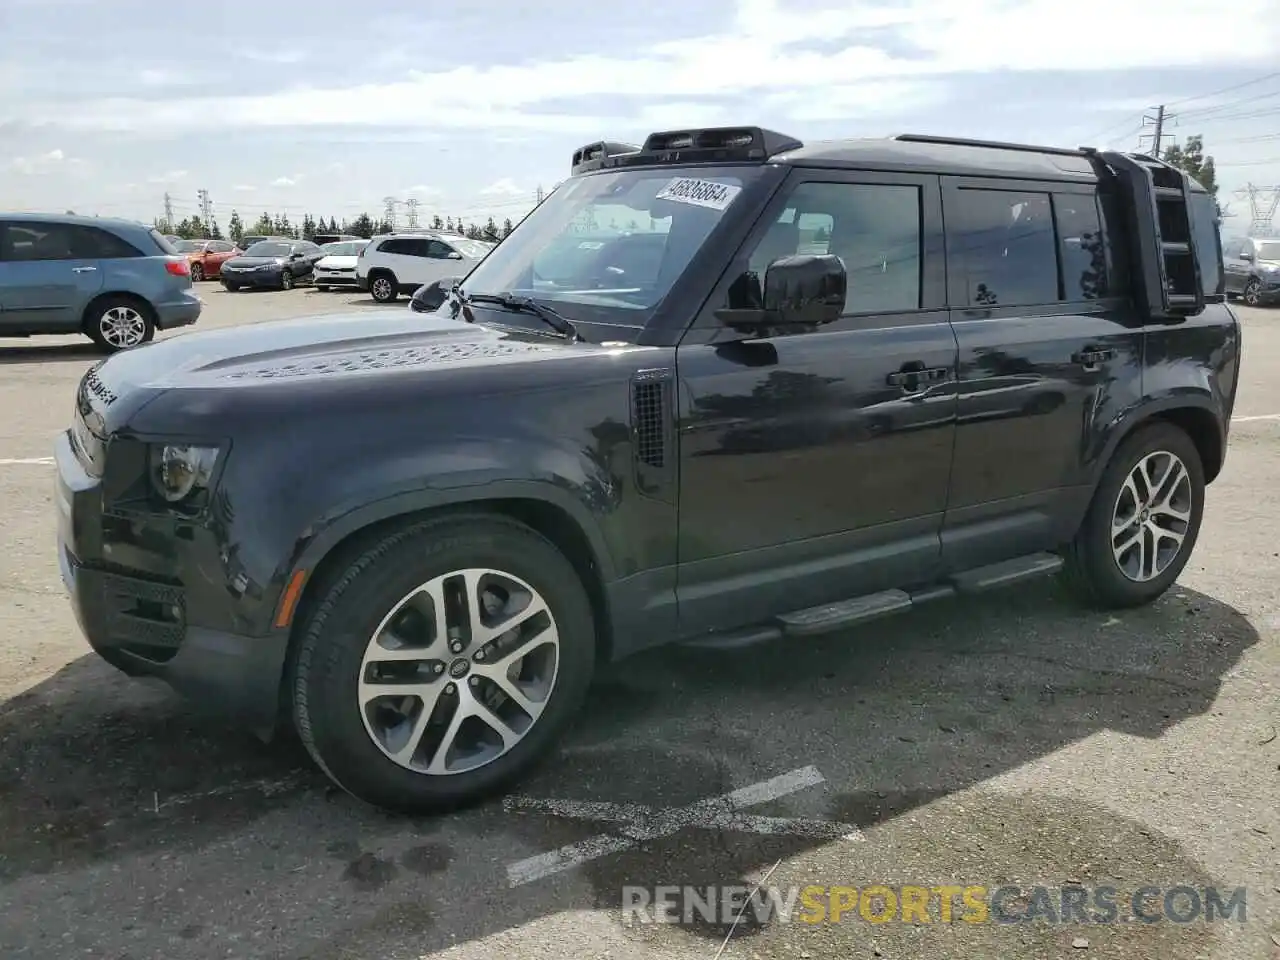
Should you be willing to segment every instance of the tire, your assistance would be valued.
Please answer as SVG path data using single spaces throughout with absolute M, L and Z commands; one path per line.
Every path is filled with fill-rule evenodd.
M 393 275 L 385 272 L 379 272 L 370 276 L 369 285 L 371 296 L 376 302 L 383 303 L 392 302 L 397 299 L 398 293 L 397 281 Z
M 319 292 L 328 292 L 330 288 L 325 285 L 317 285 L 315 289 Z
M 281 290 L 287 291 L 293 289 L 295 285 L 295 277 L 289 269 L 284 269 L 281 275 Z
M 551 543 L 523 525 L 504 518 L 478 514 L 430 520 L 406 528 L 375 543 L 319 588 L 317 603 L 300 627 L 299 642 L 289 677 L 294 721 L 299 737 L 316 763 L 336 784 L 359 799 L 387 810 L 415 814 L 439 812 L 474 803 L 520 779 L 549 752 L 579 709 L 594 671 L 595 641 L 591 604 L 575 569 Z M 376 642 L 381 627 L 416 590 L 461 570 L 501 571 L 542 599 L 550 620 L 530 619 L 553 628 L 539 636 L 554 638 L 558 647 L 541 707 L 517 739 L 469 770 L 426 769 L 449 757 L 431 753 L 443 724 L 426 727 L 417 748 L 392 759 L 391 753 L 406 747 L 412 723 L 421 719 L 429 698 L 447 718 L 464 703 L 484 712 L 493 734 L 495 714 L 472 698 L 472 691 L 491 692 L 498 687 L 484 671 L 500 671 L 494 649 L 484 659 L 469 660 L 477 646 L 458 652 L 433 641 L 423 647 L 423 660 L 390 661 L 388 669 L 413 669 L 422 696 L 387 698 L 373 694 L 393 687 L 377 684 L 370 659 L 387 650 Z M 360 708 L 363 688 L 368 703 L 412 709 L 390 732 L 384 725 L 391 716 Z M 544 684 L 549 659 L 532 653 L 507 663 L 544 667 Z M 423 604 L 408 622 L 424 629 L 436 604 Z
M 202 282 L 205 278 L 203 267 L 199 262 L 191 265 L 191 278 L 193 282 Z
M 224 280 L 224 287 L 229 292 L 237 292 L 241 288 L 239 284 L 234 282 Z
M 1065 555 L 1064 579 L 1075 594 L 1085 603 L 1099 609 L 1124 609 L 1151 603 L 1165 593 L 1181 573 L 1193 551 L 1202 521 L 1205 489 L 1204 470 L 1197 447 L 1184 431 L 1170 423 L 1156 422 L 1140 428 L 1120 444 L 1104 472 L 1082 524 Z M 1168 480 L 1161 472 L 1170 455 L 1181 463 L 1185 477 L 1172 481 L 1167 507 L 1190 511 L 1184 523 L 1162 510 L 1151 511 L 1149 524 L 1139 519 L 1141 556 L 1149 562 L 1142 579 L 1134 578 L 1137 546 L 1131 547 L 1118 558 L 1112 546 L 1112 523 L 1115 516 L 1127 517 L 1136 487 L 1129 487 L 1130 475 L 1145 463 L 1158 493 L 1163 493 L 1161 480 Z M 1182 540 L 1175 553 L 1168 553 L 1173 541 L 1166 535 L 1157 542 L 1149 533 L 1152 523 L 1181 534 Z M 1152 547 L 1167 543 L 1164 553 Z M 1147 498 L 1148 503 L 1160 503 L 1160 498 Z
M 1251 278 L 1245 286 L 1242 296 L 1243 301 L 1247 306 L 1254 307 L 1260 306 L 1260 302 L 1261 282 L 1256 278 Z
M 83 330 L 93 341 L 101 352 L 111 354 L 147 343 L 153 339 L 155 331 L 154 315 L 150 306 L 141 301 L 122 296 L 105 298 L 90 304 L 83 320 Z

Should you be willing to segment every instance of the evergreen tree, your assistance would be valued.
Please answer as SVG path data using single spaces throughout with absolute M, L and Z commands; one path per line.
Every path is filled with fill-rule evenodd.
M 237 210 L 233 210 L 232 214 L 228 222 L 228 236 L 231 241 L 238 244 L 243 237 L 244 233 L 243 224 Z

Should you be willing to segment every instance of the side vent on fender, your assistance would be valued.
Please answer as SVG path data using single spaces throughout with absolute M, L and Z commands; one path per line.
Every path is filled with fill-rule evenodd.
M 632 436 L 638 489 L 643 494 L 664 498 L 669 489 L 673 458 L 671 389 L 672 385 L 672 371 L 667 368 L 637 370 L 631 385 Z

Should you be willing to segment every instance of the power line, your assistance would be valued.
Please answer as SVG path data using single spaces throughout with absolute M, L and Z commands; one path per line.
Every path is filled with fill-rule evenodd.
M 1196 95 L 1167 103 L 1166 106 L 1175 106 L 1194 101 L 1220 95 L 1224 93 L 1230 92 L 1280 77 L 1280 72 L 1275 72 L 1255 79 L 1207 93 Z

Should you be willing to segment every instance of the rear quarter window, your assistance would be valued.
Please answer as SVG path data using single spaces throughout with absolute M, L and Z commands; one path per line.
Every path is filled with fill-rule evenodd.
M 120 259 L 141 257 L 145 254 L 131 243 L 119 236 L 106 230 L 87 226 L 75 227 L 74 248 L 75 254 L 80 257 L 96 259 Z
M 1206 193 L 1192 193 L 1190 205 L 1193 233 L 1198 263 L 1202 279 L 1204 293 L 1208 296 L 1222 295 L 1225 289 L 1222 262 L 1223 258 L 1217 205 L 1212 196 Z
M 149 236 L 156 245 L 160 253 L 164 255 L 173 256 L 177 255 L 177 251 L 167 237 L 153 229 L 149 231 Z

